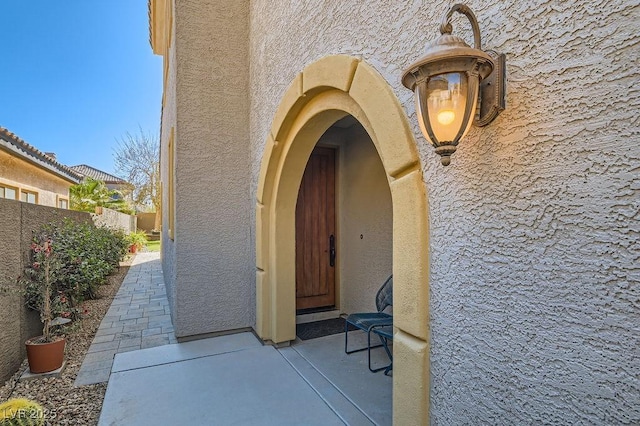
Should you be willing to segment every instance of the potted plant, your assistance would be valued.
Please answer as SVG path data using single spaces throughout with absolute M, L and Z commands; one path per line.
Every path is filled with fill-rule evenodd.
M 128 240 L 130 245 L 129 249 L 130 253 L 135 253 L 143 248 L 147 243 L 147 239 L 146 234 L 142 231 L 131 232 L 128 236 Z
M 37 235 L 30 247 L 30 262 L 25 269 L 24 274 L 21 280 L 24 285 L 27 306 L 35 310 L 39 311 L 43 329 L 42 335 L 28 339 L 25 343 L 31 373 L 41 373 L 53 371 L 61 367 L 64 360 L 65 338 L 56 333 L 56 327 L 70 321 L 67 317 L 69 316 L 68 303 L 66 296 L 54 287 L 55 275 L 61 271 L 61 264 L 56 255 L 53 242 L 50 236 L 46 234 Z

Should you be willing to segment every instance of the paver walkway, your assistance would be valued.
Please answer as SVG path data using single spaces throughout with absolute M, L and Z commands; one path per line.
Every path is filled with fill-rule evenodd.
M 115 354 L 169 344 L 177 343 L 170 315 L 163 276 L 158 252 L 137 254 L 120 288 L 102 322 L 86 355 L 75 382 L 76 386 L 105 382 L 109 380 Z

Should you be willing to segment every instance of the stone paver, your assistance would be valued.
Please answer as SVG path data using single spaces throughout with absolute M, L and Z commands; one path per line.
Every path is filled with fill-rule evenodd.
M 159 252 L 137 254 L 119 290 L 101 323 L 84 360 L 75 382 L 75 386 L 86 385 L 108 381 L 115 354 L 169 344 L 177 343 L 169 311 L 169 307 L 161 268 Z

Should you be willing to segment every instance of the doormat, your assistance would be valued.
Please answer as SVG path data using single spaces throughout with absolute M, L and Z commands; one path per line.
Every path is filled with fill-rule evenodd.
M 308 340 L 335 334 L 343 333 L 345 326 L 345 319 L 340 317 L 341 318 L 336 318 L 296 325 L 296 336 L 302 340 Z M 353 325 L 349 325 L 349 331 L 356 330 L 356 329 Z

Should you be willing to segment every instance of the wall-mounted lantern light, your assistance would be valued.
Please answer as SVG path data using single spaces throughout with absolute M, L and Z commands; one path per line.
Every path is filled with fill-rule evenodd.
M 404 86 L 415 92 L 416 110 L 422 133 L 434 145 L 444 167 L 450 164 L 450 156 L 455 152 L 460 139 L 466 135 L 472 124 L 484 126 L 490 123 L 505 107 L 505 55 L 490 50 L 485 52 L 481 50 L 481 38 L 478 23 L 474 14 L 469 7 L 463 4 L 455 4 L 443 18 L 440 28 L 441 35 L 435 40 L 427 45 L 425 56 L 408 68 L 403 74 L 402 81 Z M 450 35 L 453 29 L 450 21 L 454 11 L 465 15 L 471 23 L 474 37 L 474 48 L 469 47 L 460 37 Z

